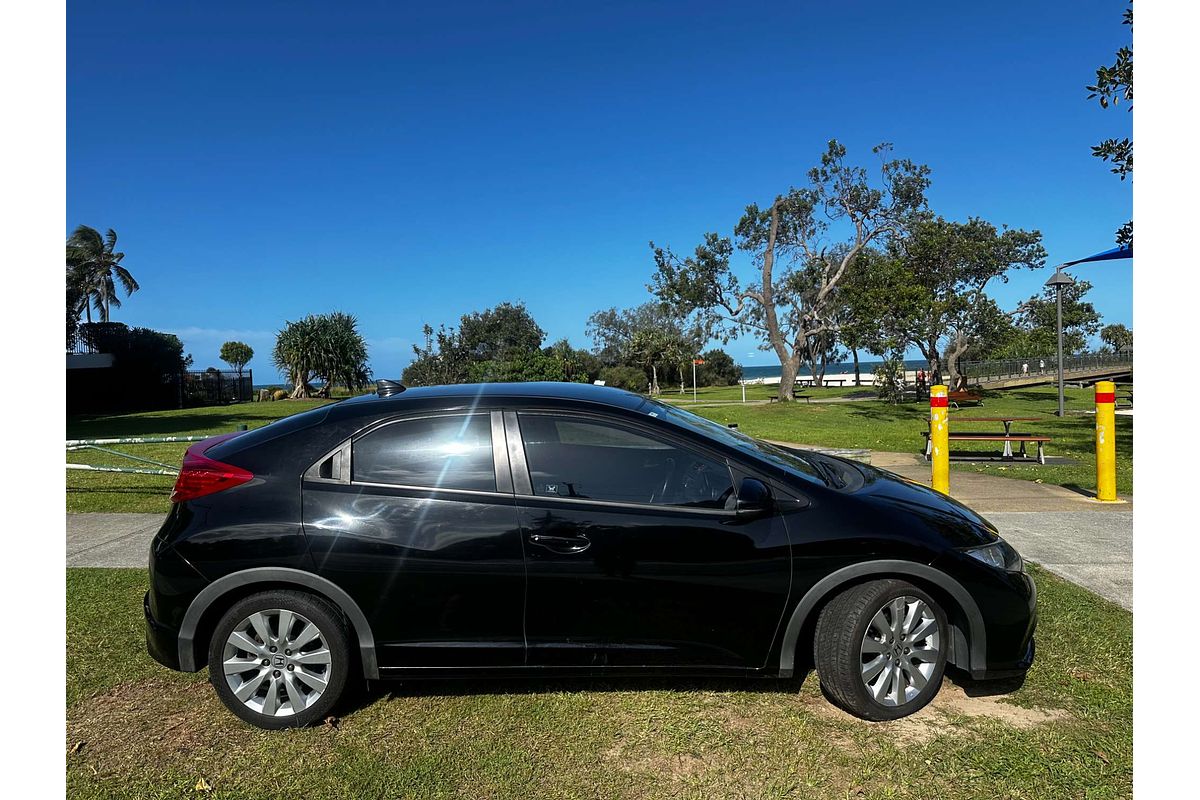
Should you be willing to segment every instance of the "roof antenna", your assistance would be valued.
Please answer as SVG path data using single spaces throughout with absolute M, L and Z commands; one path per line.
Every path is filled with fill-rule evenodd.
M 383 379 L 377 381 L 377 389 L 376 393 L 379 398 L 387 397 L 404 392 L 406 388 L 403 384 L 398 381 Z

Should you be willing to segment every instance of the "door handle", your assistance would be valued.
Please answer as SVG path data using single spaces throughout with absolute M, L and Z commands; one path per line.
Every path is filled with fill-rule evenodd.
M 554 552 L 567 553 L 577 553 L 585 551 L 591 546 L 591 542 L 585 535 L 565 536 L 542 534 L 530 534 L 528 538 L 531 543 L 544 547 Z

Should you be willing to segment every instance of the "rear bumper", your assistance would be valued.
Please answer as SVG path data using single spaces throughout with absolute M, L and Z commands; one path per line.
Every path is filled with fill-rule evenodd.
M 178 632 L 154 619 L 151 611 L 148 591 L 143 600 L 146 631 L 147 650 L 151 657 L 161 664 L 174 670 L 180 670 L 180 665 L 178 657 Z

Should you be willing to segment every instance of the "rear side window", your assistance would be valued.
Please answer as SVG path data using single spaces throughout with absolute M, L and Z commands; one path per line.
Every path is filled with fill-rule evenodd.
M 520 426 L 534 494 L 544 496 L 713 509 L 723 509 L 733 493 L 732 475 L 726 463 L 607 421 L 547 414 L 521 413 Z
M 487 491 L 497 491 L 492 448 L 490 416 L 483 414 L 431 417 L 401 421 L 386 425 L 367 434 L 353 443 L 351 459 L 352 481 L 435 488 Z

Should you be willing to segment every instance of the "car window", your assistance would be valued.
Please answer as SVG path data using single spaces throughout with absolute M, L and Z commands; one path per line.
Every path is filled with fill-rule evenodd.
M 353 443 L 351 459 L 352 479 L 356 481 L 436 488 L 490 491 L 497 490 L 492 449 L 490 416 L 484 414 L 441 416 L 407 420 L 386 425 L 367 434 Z
M 521 413 L 519 422 L 535 495 L 544 496 L 703 508 L 723 508 L 734 492 L 731 473 L 725 461 L 710 458 L 608 421 L 549 414 Z
M 745 453 L 767 461 L 787 471 L 830 484 L 829 476 L 809 459 L 794 449 L 786 449 L 752 437 L 686 410 L 659 401 L 647 399 L 644 405 L 652 415 L 682 426 L 733 447 Z

